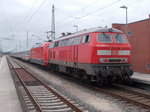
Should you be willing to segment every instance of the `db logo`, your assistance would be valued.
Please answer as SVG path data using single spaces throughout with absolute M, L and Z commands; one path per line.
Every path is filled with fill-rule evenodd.
M 117 50 L 112 50 L 111 53 L 113 55 L 118 55 L 119 51 Z

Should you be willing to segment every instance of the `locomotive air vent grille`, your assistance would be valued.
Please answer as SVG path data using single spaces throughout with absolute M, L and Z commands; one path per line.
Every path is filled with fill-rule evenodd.
M 109 59 L 109 62 L 121 62 L 121 59 Z

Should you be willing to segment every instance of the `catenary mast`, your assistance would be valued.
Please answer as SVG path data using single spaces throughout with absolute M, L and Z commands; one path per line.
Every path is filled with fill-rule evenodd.
M 55 38 L 55 9 L 53 4 L 52 9 L 52 18 L 51 31 L 51 39 L 54 40 Z

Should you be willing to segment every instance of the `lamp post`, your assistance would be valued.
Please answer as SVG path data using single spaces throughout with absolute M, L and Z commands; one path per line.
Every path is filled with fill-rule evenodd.
M 27 30 L 27 37 L 26 46 L 28 50 L 28 34 L 29 32 Z
M 126 35 L 128 38 L 128 15 L 127 11 L 128 7 L 124 6 L 119 7 L 122 8 L 126 9 Z
M 75 25 L 72 27 L 76 27 L 76 32 L 78 32 L 78 27 L 79 26 Z

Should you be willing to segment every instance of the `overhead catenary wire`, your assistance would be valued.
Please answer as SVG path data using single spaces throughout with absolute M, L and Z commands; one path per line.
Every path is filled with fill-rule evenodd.
M 29 18 L 20 30 L 21 32 L 23 30 L 30 21 L 36 14 L 41 8 L 47 0 L 44 0 L 41 4 L 37 9 Z
M 62 26 L 59 26 L 59 28 L 58 29 L 63 27 L 66 26 L 67 24 L 69 24 L 75 21 L 81 20 L 82 18 L 89 16 L 103 9 L 102 8 L 104 9 L 105 8 L 109 7 L 106 5 L 106 6 L 104 6 L 104 8 L 103 7 L 99 9 L 97 9 L 97 11 L 95 10 L 96 12 L 92 13 L 90 12 L 91 14 L 88 13 L 88 14 L 85 15 L 86 15 L 78 18 L 74 18 L 74 20 L 72 20 L 71 22 L 68 22 L 62 25 Z M 113 2 L 113 3 L 111 3 L 107 5 L 110 5 L 110 6 L 116 3 Z M 122 0 L 118 0 L 114 2 L 118 2 Z M 57 7 L 56 9 L 58 9 Z M 94 3 L 95 1 L 93 2 Z M 88 7 L 90 6 L 90 5 Z M 97 1 L 97 0 L 96 0 Z M 106 7 L 107 6 L 107 7 Z M 65 20 L 66 20 L 66 19 Z
M 91 3 L 83 8 L 82 8 L 74 13 L 75 14 L 69 15 L 69 17 L 68 15 L 68 14 L 61 9 L 57 7 L 55 7 L 56 9 L 57 10 L 65 14 L 66 16 L 67 14 L 68 17 L 67 18 L 63 19 L 63 21 L 66 21 L 66 19 L 71 19 L 69 18 L 78 19 L 81 17 L 71 16 L 78 13 L 88 8 L 97 2 L 101 0 L 95 0 L 95 1 Z M 61 20 L 62 22 L 62 18 Z M 59 20 L 58 19 L 58 21 L 59 21 Z
M 27 21 L 30 14 L 36 5 L 38 1 L 39 0 L 35 0 L 35 1 L 30 9 L 27 14 L 24 18 L 22 24 L 19 25 L 17 29 L 21 27 L 21 25 L 25 25 L 23 24 L 27 22 L 25 21 Z
M 107 14 L 111 12 L 120 8 L 121 7 L 117 7 L 112 9 L 111 9 L 102 13 L 101 12 L 98 16 L 97 14 L 97 19 L 99 19 L 101 15 Z M 127 8 L 128 7 L 132 5 L 138 4 L 139 2 L 143 2 L 141 0 L 137 0 L 131 3 L 126 4 Z M 118 17 L 117 16 L 117 18 L 118 18 Z M 120 19 L 120 18 L 119 17 L 119 19 Z
M 78 20 L 83 19 L 83 18 L 91 15 L 99 11 L 111 6 L 118 2 L 122 1 L 121 0 L 117 0 L 117 1 L 111 3 L 107 5 L 105 5 L 105 6 L 98 9 L 87 14 L 86 15 L 73 20 L 70 22 L 64 24 L 58 27 L 57 30 L 63 27 L 63 26 L 67 26 L 66 25 Z
M 104 6 L 105 7 L 100 8 L 89 13 L 84 16 L 85 17 L 93 14 L 99 11 L 104 9 L 117 3 L 118 2 L 122 1 L 120 0 L 118 0 L 116 1 Z
M 3 5 L 2 0 L 0 0 L 0 4 L 2 11 L 3 9 L 3 14 L 7 24 L 9 28 L 10 33 L 13 34 L 13 29 L 9 21 L 8 22 L 8 18 L 5 10 Z

